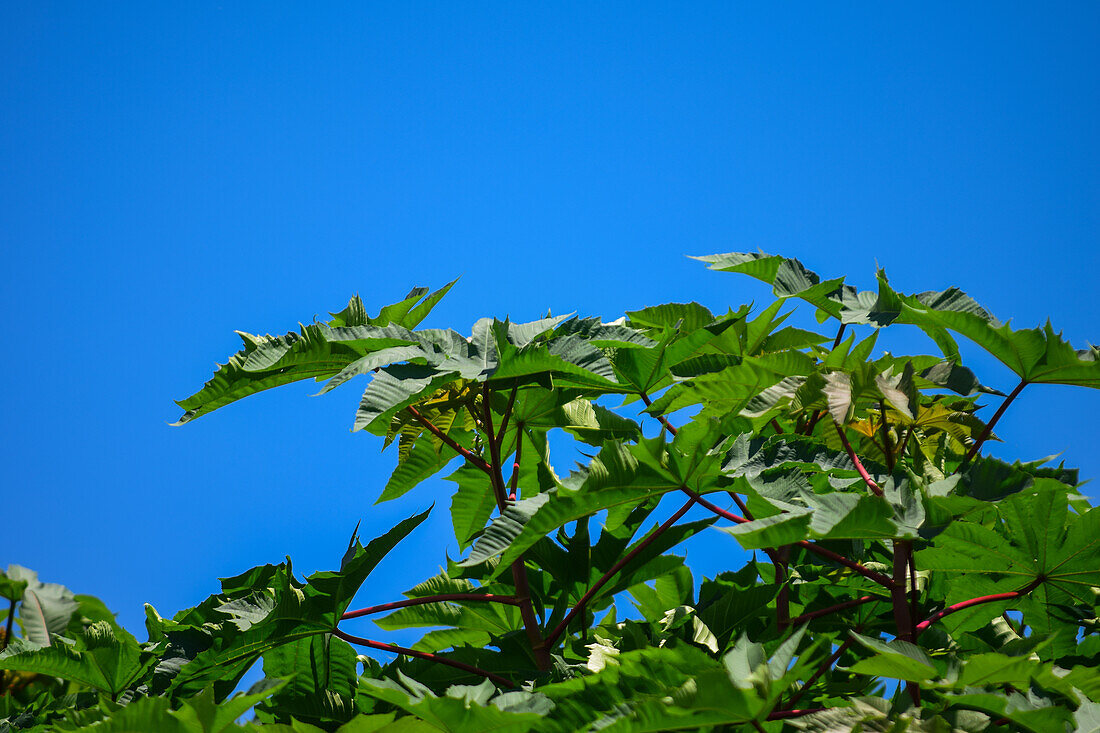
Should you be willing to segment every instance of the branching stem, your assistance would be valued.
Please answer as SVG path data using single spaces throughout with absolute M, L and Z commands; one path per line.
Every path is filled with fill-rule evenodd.
M 916 626 L 917 633 L 923 632 L 936 622 L 946 616 L 971 607 L 987 603 L 1010 600 L 1022 597 L 1042 584 L 1044 578 L 1037 578 L 1022 589 L 1016 591 L 977 597 L 951 605 L 933 614 Z
M 552 661 L 544 643 L 537 618 L 532 604 L 531 593 L 524 559 L 522 554 L 511 566 L 517 601 L 526 634 L 538 668 L 543 671 L 549 669 Z M 487 382 L 483 387 L 482 403 L 483 413 L 483 425 L 489 446 L 492 463 L 489 472 L 491 482 L 501 513 L 507 505 L 507 494 L 500 466 L 500 441 L 494 432 L 492 411 L 490 403 L 491 391 Z
M 415 407 L 409 405 L 406 409 L 426 428 L 465 459 L 484 472 L 491 473 L 489 464 L 480 457 L 460 445 L 447 435 L 419 412 Z
M 881 427 L 883 446 L 883 451 L 886 461 L 887 468 L 892 475 L 894 468 L 894 449 L 891 441 L 888 423 L 886 419 L 886 408 L 884 400 L 880 400 Z
M 978 452 L 983 444 L 992 433 L 994 427 L 1010 405 L 1028 383 L 1026 380 L 1021 380 L 1017 386 L 1002 402 L 998 409 L 995 413 L 969 451 L 963 461 L 962 465 L 966 465 Z
M 655 416 L 664 426 L 668 430 L 671 435 L 675 436 L 678 432 L 676 427 L 675 427 L 668 421 L 666 417 L 662 415 Z M 653 403 L 645 391 L 640 391 L 639 395 L 643 402 L 647 407 L 651 407 Z
M 624 567 L 643 551 L 655 540 L 672 526 L 697 502 L 693 497 L 671 516 L 637 544 L 635 548 L 621 558 L 591 586 L 553 631 L 546 637 L 544 644 L 547 649 L 551 648 L 564 633 L 575 616 L 583 612 L 587 605 L 599 590 L 605 585 Z
M 509 493 L 508 497 L 509 501 L 516 501 L 518 496 L 518 484 L 521 462 L 521 455 L 523 440 L 523 422 L 517 422 L 516 444 L 512 471 L 510 479 Z
M 857 599 L 848 601 L 811 612 L 805 613 L 797 617 L 790 619 L 789 626 L 797 626 L 807 622 L 813 619 L 825 616 L 870 602 L 883 599 L 876 596 L 864 596 Z
M 13 632 L 14 619 L 17 601 L 15 599 L 11 599 L 5 627 L 5 634 L 3 639 L 0 643 L 0 652 L 4 651 L 7 647 L 11 639 Z M 0 670 L 0 695 L 5 691 L 6 674 L 5 670 Z
M 515 596 L 503 595 L 466 593 L 449 593 L 415 598 L 372 606 L 344 613 L 341 617 L 341 620 L 353 619 L 377 613 L 382 613 L 403 608 L 439 602 L 461 601 L 492 602 L 510 605 L 519 605 L 519 601 Z
M 802 540 L 794 544 L 827 559 L 849 568 L 859 574 L 888 589 L 893 589 L 893 580 L 885 575 L 869 569 L 858 562 L 806 540 Z M 720 516 L 736 523 L 742 524 L 752 521 L 746 518 L 727 511 L 704 499 L 697 493 L 682 486 L 681 490 L 696 500 L 699 505 Z
M 475 666 L 427 652 L 419 651 L 399 646 L 352 635 L 337 629 L 332 633 L 347 642 L 383 651 L 410 656 L 438 663 L 484 677 L 503 687 L 510 688 L 517 688 L 516 684 L 509 679 Z
M 877 496 L 883 496 L 883 491 L 872 478 L 856 454 L 849 441 L 843 427 L 838 423 L 833 422 L 842 444 L 849 457 L 853 462 L 858 472 L 870 490 Z

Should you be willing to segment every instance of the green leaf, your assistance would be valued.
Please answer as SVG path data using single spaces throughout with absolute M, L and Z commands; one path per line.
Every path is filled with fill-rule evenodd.
M 384 435 L 393 417 L 401 410 L 417 402 L 425 396 L 458 379 L 458 372 L 440 373 L 427 366 L 405 364 L 386 366 L 376 373 L 361 399 L 352 430 L 357 431 L 365 429 L 377 435 Z
M 492 488 L 487 475 L 477 467 L 465 463 L 445 479 L 454 482 L 459 486 L 452 497 L 451 514 L 456 539 L 461 550 L 468 547 L 474 535 L 482 530 L 489 519 L 496 504 Z
M 852 632 L 851 636 L 869 651 L 874 652 L 875 656 L 860 660 L 848 668 L 851 672 L 911 681 L 920 681 L 932 679 L 938 676 L 938 671 L 925 651 L 912 643 L 897 639 L 890 642 L 884 642 Z
M 236 730 L 235 722 L 255 706 L 269 697 L 286 684 L 283 680 L 266 678 L 256 683 L 246 692 L 239 692 L 218 705 L 211 687 L 196 695 L 185 700 L 182 706 L 172 714 L 191 730 L 203 733 L 218 733 Z
M 23 586 L 19 611 L 24 638 L 36 645 L 43 646 L 51 644 L 52 637 L 65 631 L 79 605 L 73 593 L 64 586 L 53 583 L 42 583 L 35 572 L 15 564 L 8 566 L 7 577 L 11 589 Z
M 762 518 L 732 527 L 724 527 L 718 528 L 734 537 L 744 549 L 749 550 L 777 547 L 798 542 L 809 537 L 809 529 L 811 510 L 795 508 L 793 511 Z
M 86 630 L 78 643 L 70 644 L 59 642 L 49 646 L 41 646 L 26 638 L 14 640 L 0 655 L 0 668 L 45 674 L 87 685 L 115 697 L 153 662 L 152 655 L 143 652 L 133 638 L 119 640 L 110 624 L 100 620 Z
M 909 311 L 915 320 L 931 323 L 953 330 L 975 342 L 1004 364 L 1025 382 L 1059 384 L 1100 388 L 1100 351 L 1095 347 L 1083 350 L 1076 350 L 1053 330 L 1049 322 L 1042 328 L 1013 330 L 1009 325 L 987 320 L 978 315 L 966 312 L 922 310 L 910 306 Z
M 332 376 L 363 355 L 343 345 L 330 342 L 325 336 L 326 327 L 317 324 L 303 327 L 300 333 L 291 332 L 282 337 L 260 336 L 239 332 L 245 347 L 230 358 L 224 365 L 219 365 L 214 375 L 199 392 L 177 403 L 185 412 L 174 425 L 181 425 L 254 393 L 309 378 L 322 378 Z
M 357 653 L 348 643 L 329 634 L 320 634 L 275 647 L 264 654 L 263 669 L 267 678 L 285 678 L 290 681 L 261 704 L 260 708 L 282 722 L 288 722 L 290 716 L 313 722 L 347 722 L 356 712 L 354 700 L 357 683 Z

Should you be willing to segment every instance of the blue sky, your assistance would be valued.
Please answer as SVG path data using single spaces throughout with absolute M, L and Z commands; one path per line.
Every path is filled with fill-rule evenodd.
M 20 563 L 76 590 L 99 595 L 139 633 L 146 600 L 168 615 L 217 591 L 216 579 L 290 554 L 301 572 L 335 567 L 358 519 L 369 537 L 436 500 L 437 508 L 400 560 L 382 566 L 361 598 L 386 602 L 436 570 L 449 543 L 447 485 L 436 481 L 390 505 L 372 505 L 395 459 L 372 437 L 348 432 L 362 382 L 316 399 L 312 383 L 266 393 L 177 429 L 175 400 L 190 395 L 239 344 L 233 330 L 282 332 L 343 305 L 357 291 L 374 308 L 401 298 L 409 288 L 463 278 L 426 324 L 465 330 L 483 314 L 528 321 L 551 309 L 612 318 L 644 305 L 695 299 L 717 310 L 767 296 L 752 280 L 707 271 L 683 255 L 760 249 L 802 259 L 812 269 L 869 288 L 877 261 L 903 292 L 961 286 L 1003 319 L 1028 327 L 1049 318 L 1076 345 L 1100 341 L 1096 281 L 1100 265 L 1100 6 L 1092 3 L 888 6 L 817 4 L 526 4 L 48 3 L 5 4 L 0 11 L 0 232 L 5 262 L 0 297 L 8 324 L 0 458 L 7 467 L 0 565 Z M 1087 477 L 1100 477 L 1100 393 L 1064 388 L 1030 389 L 1000 425 L 1001 456 L 1030 459 L 1060 452 Z M 733 541 L 715 532 L 689 550 L 689 560 L 710 572 L 740 560 Z M 970 361 L 988 383 L 1009 390 L 1012 376 L 979 353 Z

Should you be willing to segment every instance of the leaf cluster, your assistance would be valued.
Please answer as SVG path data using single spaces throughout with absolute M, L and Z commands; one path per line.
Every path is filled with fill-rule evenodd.
M 196 394 L 181 401 L 181 425 L 260 391 L 312 377 L 325 393 L 362 376 L 366 381 L 351 427 L 394 445 L 395 467 L 377 501 L 402 497 L 439 473 L 454 485 L 449 511 L 461 555 L 390 603 L 351 609 L 373 569 L 428 516 L 419 513 L 363 546 L 354 536 L 337 570 L 296 578 L 289 560 L 223 580 L 220 593 L 168 619 L 147 607 L 148 642 L 137 642 L 94 597 L 76 595 L 16 565 L 0 575 L 0 594 L 9 601 L 0 664 L 0 731 L 33 730 L 542 731 L 794 730 L 1035 731 L 1096 730 L 1100 724 L 1100 621 L 1100 514 L 1081 493 L 1077 471 L 1043 461 L 1010 463 L 981 453 L 1002 415 L 1028 386 L 1043 383 L 1100 389 L 1100 349 L 1076 349 L 1050 327 L 1014 330 L 960 290 L 897 293 L 881 270 L 871 291 L 819 276 L 792 259 L 755 252 L 698 257 L 713 270 L 749 275 L 772 286 L 774 303 L 716 314 L 697 303 L 669 303 L 627 313 L 617 321 L 550 315 L 527 324 L 482 318 L 468 332 L 418 327 L 454 282 L 434 292 L 422 287 L 371 317 L 358 295 L 342 311 L 281 336 L 242 335 L 243 345 Z M 748 559 L 711 578 L 697 578 L 677 547 L 707 529 L 727 535 L 732 557 Z M 960 336 L 988 351 L 1020 380 L 1002 390 L 983 384 L 960 357 Z M 912 326 L 927 335 L 934 353 L 897 356 L 874 351 L 881 329 Z M 550 459 L 555 430 L 577 442 L 586 460 L 567 470 Z M 422 628 L 420 640 L 407 648 L 359 635 L 369 619 L 382 632 Z M 786 324 L 799 303 L 810 306 L 821 331 Z M 249 691 L 235 692 L 245 674 L 259 663 L 265 678 Z M 987 420 L 982 399 L 999 405 Z

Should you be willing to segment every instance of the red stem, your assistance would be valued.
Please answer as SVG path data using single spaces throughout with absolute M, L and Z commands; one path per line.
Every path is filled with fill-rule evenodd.
M 847 323 L 842 323 L 838 329 L 833 345 L 833 349 L 836 349 L 840 344 L 842 340 L 846 327 Z
M 459 601 L 470 601 L 495 602 L 510 605 L 519 605 L 517 597 L 504 595 L 465 593 L 449 593 L 415 598 L 372 606 L 344 613 L 341 617 L 341 620 L 353 619 L 377 613 L 381 613 L 408 607 L 438 602 Z
M 783 434 L 784 432 L 781 426 L 780 426 L 775 418 L 772 418 L 769 423 L 776 432 L 778 434 Z
M 894 452 L 889 433 L 889 427 L 886 418 L 886 409 L 884 400 L 880 400 L 881 429 L 883 444 L 883 451 L 887 468 L 892 475 L 895 466 L 894 459 Z
M 789 588 L 786 584 L 788 574 L 787 569 L 787 560 L 786 556 L 789 552 L 789 545 L 779 548 L 763 548 L 764 553 L 768 556 L 776 571 L 776 582 L 780 587 L 777 597 L 776 615 L 777 619 L 777 628 L 782 631 L 789 623 Z M 755 519 L 746 504 L 735 491 L 728 492 L 744 516 L 749 522 Z
M 450 447 L 481 470 L 487 473 L 491 472 L 489 464 L 480 457 L 458 444 L 419 412 L 415 407 L 410 406 L 406 408 L 418 421 Z
M 628 553 L 618 561 L 593 584 L 559 624 L 546 638 L 544 644 L 547 649 L 553 646 L 560 637 L 566 630 L 569 624 L 575 616 L 582 612 L 597 592 L 605 585 L 625 566 L 630 562 L 663 533 L 672 526 L 696 503 L 697 499 L 693 498 L 687 502 L 668 519 L 644 538 Z
M 662 415 L 655 416 L 673 436 L 677 435 L 677 429 Z M 641 391 L 639 395 L 643 402 L 647 407 L 651 407 L 653 403 L 645 391 Z
M 512 473 L 510 478 L 509 501 L 516 501 L 518 496 L 518 482 L 521 460 L 521 454 L 523 439 L 523 426 L 522 422 L 517 422 L 517 432 L 516 443 Z
M 816 618 L 829 615 L 836 612 L 861 605 L 865 603 L 882 599 L 876 596 L 863 596 L 858 599 L 848 601 L 811 612 L 805 613 L 797 617 L 790 619 L 789 624 L 792 626 L 797 626 Z
M 1036 579 L 1023 588 L 1017 591 L 995 594 L 973 598 L 947 607 L 933 614 L 916 626 L 917 632 L 922 632 L 928 629 L 932 624 L 946 616 L 971 607 L 987 603 L 1016 599 L 1022 597 L 1042 584 L 1045 579 L 1041 577 Z
M 917 642 L 918 634 L 916 627 L 917 619 L 919 615 L 919 597 L 917 583 L 917 574 L 915 564 L 915 554 L 910 543 L 908 562 L 909 576 L 910 620 L 912 627 L 912 642 Z
M 968 452 L 961 465 L 968 463 L 979 450 L 991 433 L 994 427 L 1008 407 L 1028 383 L 1028 382 L 1022 379 L 1015 389 L 1005 398 L 996 412 L 984 429 L 975 443 Z
M 802 685 L 791 697 L 787 704 L 793 706 L 805 693 L 842 655 L 856 640 L 851 636 L 834 651 Z M 863 630 L 863 624 L 861 624 L 855 630 L 857 634 Z
M 348 642 L 383 651 L 419 658 L 438 663 L 484 677 L 505 688 L 517 688 L 516 684 L 510 680 L 499 675 L 459 661 L 449 659 L 432 653 L 419 651 L 391 644 L 376 641 L 348 634 L 336 628 L 332 634 Z
M 826 708 L 815 708 L 811 709 L 773 711 L 764 719 L 769 721 L 796 718 L 808 715 L 826 710 Z
M 499 440 L 502 442 L 506 433 L 514 405 L 518 390 L 518 379 L 517 379 L 510 396 L 501 420 L 499 431 Z
M 912 643 L 914 636 L 914 627 L 912 618 L 910 614 L 910 600 L 907 596 L 907 573 L 910 562 L 911 552 L 911 542 L 904 540 L 894 540 L 893 573 L 894 586 L 891 590 L 891 603 L 896 629 L 896 638 Z M 911 680 L 906 680 L 906 688 L 914 705 L 920 706 L 920 687 L 918 682 Z
M 844 447 L 849 457 L 853 462 L 858 472 L 866 484 L 876 496 L 883 496 L 883 490 L 873 480 L 854 451 L 846 435 L 843 427 L 838 423 L 833 422 L 837 432 Z
M 867 568 L 858 562 L 808 541 L 803 539 L 795 544 L 811 552 L 844 566 L 889 589 L 893 589 L 893 582 L 889 577 Z M 685 487 L 681 487 L 682 491 L 693 498 L 701 506 L 731 521 L 741 524 L 749 522 L 750 520 L 727 511 L 702 498 L 699 494 Z
M 522 556 L 510 565 L 516 592 L 516 598 L 527 637 L 538 668 L 543 671 L 550 668 L 552 661 L 543 640 L 538 620 L 534 611 L 524 558 Z M 485 430 L 492 462 L 489 473 L 490 478 L 500 511 L 503 512 L 507 502 L 507 494 L 500 466 L 500 441 L 494 433 L 492 414 L 490 403 L 491 390 L 487 382 L 483 387 L 483 429 Z
M 507 494 L 502 475 L 499 469 L 500 465 L 500 446 L 493 428 L 492 412 L 490 404 L 490 390 L 487 382 L 483 388 L 482 410 L 483 427 L 485 431 L 490 453 L 491 463 L 489 473 L 493 490 L 499 510 L 503 512 L 507 504 Z

